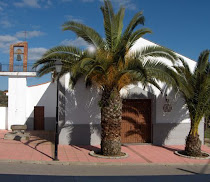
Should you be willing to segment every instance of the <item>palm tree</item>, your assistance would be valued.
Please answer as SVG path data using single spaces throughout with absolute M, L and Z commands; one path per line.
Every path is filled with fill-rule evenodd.
M 209 56 L 210 50 L 206 50 L 202 52 L 199 56 L 195 70 L 192 73 L 188 64 L 183 60 L 181 58 L 182 66 L 174 66 L 177 72 L 176 81 L 177 79 L 178 88 L 182 94 L 186 104 L 188 108 L 191 121 L 191 126 L 190 131 L 186 139 L 186 143 L 185 150 L 186 154 L 190 156 L 201 156 L 201 142 L 199 138 L 198 129 L 200 123 L 203 117 L 206 115 L 208 116 L 210 111 L 210 69 Z
M 119 155 L 121 151 L 121 137 L 120 133 L 121 127 L 122 101 L 120 95 L 120 91 L 124 86 L 141 82 L 144 87 L 150 84 L 160 89 L 157 81 L 164 81 L 171 85 L 176 82 L 172 79 L 171 69 L 156 59 L 163 57 L 172 61 L 176 61 L 177 57 L 174 53 L 167 49 L 159 46 L 151 46 L 145 47 L 138 51 L 130 52 L 130 49 L 137 40 L 144 35 L 151 32 L 148 28 L 136 29 L 137 25 L 144 24 L 144 17 L 142 12 L 137 12 L 123 32 L 123 22 L 125 9 L 121 7 L 117 13 L 114 13 L 112 5 L 109 0 L 104 0 L 104 4 L 101 8 L 104 20 L 105 38 L 101 37 L 95 30 L 83 24 L 73 21 L 66 22 L 63 26 L 63 30 L 69 30 L 73 32 L 95 48 L 95 52 L 88 52 L 88 50 L 82 50 L 78 48 L 70 46 L 58 46 L 47 51 L 40 60 L 35 63 L 34 67 L 42 66 L 39 70 L 39 76 L 49 73 L 55 70 L 55 60 L 60 59 L 64 65 L 61 73 L 57 76 L 59 77 L 67 73 L 71 73 L 71 84 L 73 87 L 82 76 L 85 80 L 87 86 L 94 85 L 101 89 L 102 93 L 101 99 L 99 105 L 101 108 L 101 126 L 102 130 L 101 135 L 101 153 L 104 155 Z

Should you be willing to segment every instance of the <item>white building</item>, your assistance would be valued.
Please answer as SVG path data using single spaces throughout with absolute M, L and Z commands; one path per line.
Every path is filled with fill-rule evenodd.
M 131 85 L 121 90 L 124 106 L 121 135 L 122 134 L 122 143 L 152 143 L 158 145 L 169 145 L 184 144 L 190 128 L 190 121 L 188 112 L 179 93 L 175 93 L 167 88 L 162 95 L 156 88 L 152 87 L 144 91 L 140 84 L 137 86 Z M 0 76 L 9 74 L 8 103 L 8 108 L 0 108 L 0 129 L 10 129 L 11 125 L 16 124 L 27 124 L 29 130 L 54 130 L 55 126 L 56 100 L 56 83 L 49 82 L 39 85 L 28 87 L 26 83 L 27 76 L 35 76 L 33 72 L 0 72 Z M 68 73 L 60 79 L 59 104 L 59 144 L 100 145 L 100 108 L 97 106 L 100 99 L 100 94 L 95 88 L 87 89 L 81 78 L 73 90 L 69 89 L 69 81 L 70 75 Z M 144 39 L 139 39 L 133 47 L 134 50 L 145 45 L 155 44 Z M 204 121 L 202 121 L 199 127 L 200 141 L 204 142 Z M 196 62 L 186 57 L 182 56 L 188 63 L 193 71 Z M 163 107 L 167 104 L 173 108 L 170 112 L 164 112 Z M 164 84 L 162 86 L 164 91 Z

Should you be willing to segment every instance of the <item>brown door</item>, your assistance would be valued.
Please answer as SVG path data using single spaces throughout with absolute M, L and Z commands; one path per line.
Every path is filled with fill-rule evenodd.
M 44 130 L 44 106 L 35 106 L 34 109 L 34 130 Z
M 123 109 L 121 127 L 121 142 L 124 143 L 151 143 L 151 100 L 149 99 L 126 99 L 124 100 L 123 101 Z

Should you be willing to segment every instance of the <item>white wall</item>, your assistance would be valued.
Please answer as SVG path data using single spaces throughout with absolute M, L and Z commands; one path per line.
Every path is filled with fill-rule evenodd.
M 141 39 L 138 39 L 131 49 L 131 52 L 135 51 L 142 48 L 146 46 L 156 46 L 154 45 L 158 46 L 158 44 L 156 44 L 150 41 L 143 38 L 139 38 Z M 177 53 L 176 54 L 184 59 L 188 63 L 191 70 L 193 71 L 195 67 L 196 63 L 195 61 L 184 56 Z M 170 65 L 172 65 L 167 59 L 163 58 L 161 58 L 161 62 L 162 61 L 167 64 Z
M 156 95 L 156 123 L 190 123 L 189 114 L 184 102 L 184 101 L 180 93 L 174 92 L 171 88 L 167 88 L 166 89 L 165 84 L 160 84 L 161 87 L 163 91 L 163 94 L 156 88 L 152 86 L 151 89 L 154 95 Z M 156 45 L 158 45 L 152 42 L 142 38 L 138 39 L 135 44 L 132 48 L 132 51 L 135 51 L 145 46 Z M 168 113 L 164 113 L 163 110 L 163 105 L 166 103 L 165 98 L 165 94 L 167 94 L 169 99 L 169 101 L 172 106 L 172 111 Z M 196 62 L 186 57 L 176 53 L 177 55 L 181 57 L 188 63 L 191 70 L 192 72 L 196 66 Z M 170 66 L 172 66 L 172 63 L 168 60 L 164 58 L 162 58 L 158 61 L 161 61 Z M 180 64 L 180 61 L 175 64 Z M 139 83 L 139 87 L 142 88 L 140 84 Z
M 153 87 L 148 88 L 144 90 L 143 89 L 140 83 L 138 86 L 133 85 L 129 85 L 128 87 L 122 89 L 121 92 L 121 96 L 124 98 L 131 97 L 128 95 L 133 95 L 137 96 L 135 97 L 142 96 L 138 98 L 145 98 L 152 99 L 152 101 L 156 103 L 152 107 L 153 117 L 153 123 L 190 123 L 189 115 L 183 99 L 180 94 L 181 93 L 175 93 L 175 92 L 171 90 L 167 90 L 167 97 L 169 100 L 170 105 L 171 103 L 172 108 L 171 112 L 167 112 L 169 113 L 163 111 L 163 107 L 166 102 L 165 99 L 165 93 L 161 94 L 159 90 Z
M 47 123 L 51 122 L 48 120 L 55 118 L 56 112 L 56 83 L 52 83 L 50 82 L 34 86 L 28 87 L 27 84 L 27 78 L 23 76 L 10 76 L 9 78 L 8 91 L 8 129 L 11 129 L 11 125 L 18 124 L 25 124 L 28 122 L 32 125 L 29 127 L 33 127 L 34 107 L 35 106 L 44 106 L 44 115 L 46 119 L 47 117 L 46 121 Z
M 69 84 L 68 86 L 69 80 L 69 75 L 66 75 L 65 85 L 66 89 L 65 93 L 66 99 L 67 97 L 65 104 L 65 123 L 68 124 L 100 124 L 100 109 L 98 105 L 98 103 L 100 99 L 100 93 L 94 88 L 86 88 L 83 78 L 82 80 L 81 78 L 75 86 L 73 90 L 69 89 Z
M 8 80 L 9 80 L 8 87 L 8 129 L 11 129 L 11 125 L 16 124 L 24 124 L 26 120 L 26 111 L 25 113 L 26 107 L 26 77 L 18 76 L 10 76 Z
M 26 117 L 34 117 L 34 106 L 44 106 L 44 113 L 45 117 L 55 117 L 56 115 L 56 83 L 49 82 L 47 83 L 29 87 L 27 87 L 26 101 L 27 99 L 26 106 L 27 104 L 26 111 Z
M 4 129 L 2 130 L 7 129 L 8 125 L 7 113 L 8 109 L 7 107 L 0 107 L 0 129 Z
M 68 90 L 69 84 L 69 79 L 70 75 L 66 73 L 65 80 L 65 87 L 68 91 L 66 93 L 67 100 L 66 103 L 66 123 L 70 124 L 74 123 L 75 124 L 85 124 L 92 123 L 100 124 L 100 109 L 97 104 L 100 99 L 100 95 L 96 89 L 89 90 L 85 86 L 84 82 L 80 79 L 73 90 Z M 160 84 L 163 90 L 163 94 L 155 87 L 151 86 L 150 88 L 146 88 L 144 92 L 152 94 L 156 96 L 155 103 L 156 101 L 155 119 L 156 123 L 190 123 L 188 111 L 184 105 L 184 101 L 180 94 L 175 92 L 169 88 L 165 89 L 165 84 Z M 154 45 L 158 45 L 143 38 L 138 39 L 135 44 L 130 51 L 135 51 L 145 46 Z M 166 102 L 165 97 L 166 92 L 167 93 L 170 103 L 172 106 L 172 111 L 169 113 L 163 113 L 163 106 Z M 129 85 L 121 90 L 121 95 L 124 97 L 129 94 L 129 90 L 137 86 L 136 85 Z M 186 60 L 192 71 L 197 63 L 196 62 L 188 58 L 181 55 L 177 54 Z M 173 64 L 164 58 L 159 61 L 162 61 L 170 66 Z M 139 82 L 138 86 L 140 91 L 143 91 L 142 86 Z M 181 63 L 176 63 L 179 64 Z
M 84 83 L 84 79 L 80 79 L 73 90 L 69 89 L 69 82 L 70 74 L 65 74 L 65 102 L 64 106 L 65 110 L 65 119 L 59 122 L 60 133 L 59 144 L 87 144 L 96 145 L 100 144 L 100 107 L 98 106 L 98 102 L 101 97 L 101 93 L 94 89 L 86 88 Z M 166 88 L 165 84 L 160 83 L 160 87 L 162 87 L 163 94 L 155 87 L 151 86 L 144 90 L 140 83 L 137 85 L 130 85 L 122 89 L 120 93 L 123 98 L 133 98 L 129 96 L 133 94 L 139 98 L 147 98 L 152 99 L 152 112 L 153 134 L 153 139 L 155 144 L 184 144 L 186 136 L 189 130 L 190 125 L 190 121 L 188 111 L 185 106 L 184 101 L 180 93 L 176 93 L 170 88 Z M 137 50 L 147 45 L 157 45 L 145 39 L 139 39 L 133 47 L 132 50 L 133 51 Z M 169 102 L 172 106 L 172 111 L 167 113 L 163 112 L 163 107 L 166 102 L 165 98 L 165 94 L 169 95 L 168 96 Z M 193 72 L 196 62 L 190 59 L 185 57 L 178 54 L 180 56 L 188 63 Z M 171 67 L 173 63 L 168 60 L 163 58 L 158 60 L 165 63 Z M 201 140 L 203 140 L 203 133 L 201 129 L 201 136 Z M 158 138 L 154 140 L 154 136 Z M 203 126 L 201 123 L 200 128 Z M 180 64 L 181 62 L 176 63 Z

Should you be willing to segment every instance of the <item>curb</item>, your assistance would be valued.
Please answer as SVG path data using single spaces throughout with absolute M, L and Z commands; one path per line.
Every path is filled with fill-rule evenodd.
M 97 154 L 95 151 L 90 151 L 89 154 L 91 156 L 99 158 L 108 159 L 120 159 L 127 158 L 129 155 L 127 153 L 123 152 L 120 152 L 124 154 L 123 156 L 105 156 Z
M 210 159 L 210 154 L 206 152 L 202 151 L 200 151 L 204 154 L 207 154 L 209 156 L 207 157 L 196 157 L 184 155 L 179 153 L 180 152 L 184 150 L 177 150 L 179 151 L 174 151 L 174 155 L 175 154 L 182 157 L 190 159 L 196 159 L 203 160 Z
M 105 162 L 107 163 L 99 162 L 92 162 L 94 163 L 86 162 L 73 162 L 55 161 L 38 161 L 20 160 L 16 160 L 12 159 L 6 160 L 6 159 L 4 160 L 0 159 L 0 163 L 16 163 L 29 164 L 33 164 L 50 165 L 70 165 L 68 166 L 74 165 L 78 165 L 95 166 L 161 166 L 168 166 L 181 165 L 185 165 L 189 166 L 198 165 L 202 166 L 203 165 L 209 165 L 210 167 L 210 163 L 209 162 L 205 163 L 137 163 L 113 162 Z

